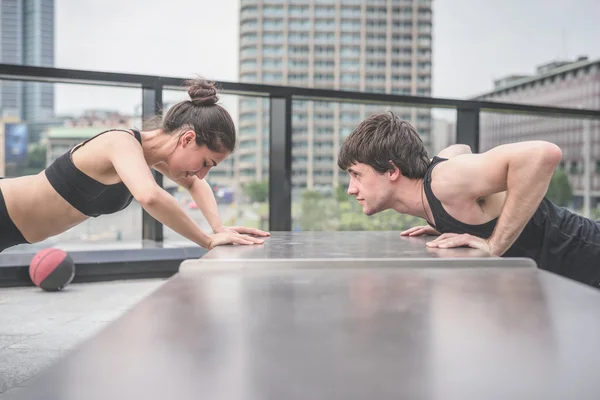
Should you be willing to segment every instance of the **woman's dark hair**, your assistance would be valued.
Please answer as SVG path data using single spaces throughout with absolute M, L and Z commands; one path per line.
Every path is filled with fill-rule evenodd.
M 233 152 L 236 141 L 235 125 L 229 113 L 221 105 L 217 104 L 219 98 L 218 89 L 214 82 L 210 82 L 201 78 L 186 81 L 187 91 L 191 100 L 181 101 L 170 108 L 160 122 L 154 120 L 156 125 L 168 134 L 180 132 L 184 129 L 193 129 L 196 134 L 196 142 L 198 146 L 205 146 L 216 152 Z

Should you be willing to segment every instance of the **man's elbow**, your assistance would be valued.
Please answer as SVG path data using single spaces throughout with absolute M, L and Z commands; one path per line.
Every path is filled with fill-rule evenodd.
M 560 147 L 553 143 L 545 141 L 537 141 L 533 143 L 535 151 L 528 156 L 530 167 L 540 171 L 544 171 L 552 174 L 562 159 L 562 151 Z
M 542 142 L 542 164 L 554 170 L 560 162 L 562 158 L 562 152 L 561 148 L 557 145 L 553 143 L 549 142 Z

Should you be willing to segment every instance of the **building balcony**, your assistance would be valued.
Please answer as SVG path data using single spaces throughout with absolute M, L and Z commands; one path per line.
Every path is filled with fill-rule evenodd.
M 255 85 L 241 82 L 220 82 L 224 95 L 253 96 L 264 96 L 273 106 L 268 113 L 258 112 L 255 118 L 244 117 L 245 106 L 241 107 L 240 120 L 235 121 L 240 134 L 236 157 L 256 154 L 257 160 L 240 162 L 233 166 L 222 164 L 214 172 L 221 183 L 229 179 L 232 187 L 268 176 L 272 195 L 276 200 L 269 206 L 270 230 L 290 230 L 292 221 L 288 192 L 294 183 L 307 181 L 307 177 L 294 176 L 288 156 L 308 159 L 320 157 L 336 157 L 340 143 L 333 141 L 334 134 L 318 134 L 318 127 L 339 127 L 341 136 L 354 129 L 362 117 L 347 119 L 341 115 L 354 109 L 371 107 L 378 109 L 389 107 L 407 110 L 420 107 L 454 109 L 458 115 L 456 126 L 461 142 L 476 148 L 480 140 L 480 125 L 472 122 L 480 119 L 480 109 L 505 115 L 553 116 L 557 119 L 600 118 L 600 111 L 559 107 L 534 106 L 518 103 L 481 102 L 477 100 L 439 99 L 429 97 L 413 98 L 408 102 L 406 97 L 356 91 L 358 82 L 342 83 L 343 87 L 353 87 L 355 91 L 300 89 L 284 86 Z M 138 276 L 157 272 L 147 263 L 165 262 L 164 273 L 174 273 L 179 262 L 192 253 L 200 257 L 203 253 L 141 210 L 132 206 L 127 212 L 111 217 L 86 221 L 82 226 L 67 233 L 64 237 L 79 239 L 82 251 L 75 251 L 76 257 L 101 274 L 107 274 L 102 268 L 110 264 L 111 278 L 130 274 Z M 177 95 L 186 96 L 182 89 L 187 77 L 173 77 L 112 73 L 97 71 L 85 71 L 1 64 L 0 73 L 6 80 L 23 81 L 43 80 L 45 84 L 75 84 L 112 87 L 134 91 L 143 103 L 130 105 L 140 111 L 136 118 L 153 116 L 154 110 L 162 108 L 164 91 L 182 91 Z M 312 107 L 315 117 L 310 128 L 314 130 L 312 137 L 313 142 L 309 150 L 307 133 L 299 135 L 292 134 L 293 128 L 308 127 L 307 113 L 285 113 L 297 101 L 303 101 L 305 111 L 309 101 L 335 103 L 340 112 L 338 119 L 317 119 L 325 107 L 316 105 Z M 124 252 L 121 244 L 115 240 L 102 246 L 104 250 L 88 250 L 99 244 L 90 241 L 88 230 L 102 237 L 108 237 L 112 225 L 116 226 L 129 240 L 136 241 L 136 249 Z M 272 143 L 273 149 L 248 145 L 244 137 L 265 136 L 263 132 L 256 133 L 259 118 L 263 129 L 272 129 L 277 140 Z M 14 268 L 26 268 L 39 246 L 27 245 L 16 251 Z M 315 161 L 312 167 L 319 172 L 335 171 L 335 162 Z M 178 190 L 165 181 L 164 186 L 182 201 L 185 190 Z M 576 193 L 583 188 L 582 175 L 572 177 Z M 592 193 L 600 192 L 600 178 L 593 174 Z M 432 122 L 417 119 L 416 126 L 426 126 L 432 136 Z M 313 183 L 332 181 L 330 176 L 312 176 Z M 17 281 L 28 274 L 14 273 L 0 277 L 11 276 Z M 232 213 L 234 222 L 238 210 L 243 215 L 247 210 L 241 208 Z M 337 73 L 332 70 L 318 68 L 319 73 Z M 263 169 L 264 157 L 269 157 L 268 169 Z M 46 242 L 40 246 L 61 245 L 59 242 Z M 416 85 L 429 91 L 430 83 Z M 185 250 L 178 249 L 174 243 L 184 243 Z M 243 128 L 254 129 L 253 133 L 246 135 Z M 344 173 L 334 173 L 344 183 Z M 431 55 L 418 55 L 418 59 L 429 59 Z M 342 79 L 345 75 L 342 68 L 337 72 Z M 513 134 L 511 141 L 519 140 L 519 135 Z M 297 73 L 307 73 L 306 69 L 299 68 Z M 110 219 L 109 227 L 101 225 Z M 155 248 L 144 247 L 154 242 Z M 3 173 L 9 165 L 2 164 Z M 377 87 L 384 88 L 384 83 L 380 82 Z M 283 150 L 291 148 L 291 155 Z

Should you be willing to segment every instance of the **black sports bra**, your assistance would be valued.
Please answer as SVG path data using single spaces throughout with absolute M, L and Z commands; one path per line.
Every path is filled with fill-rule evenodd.
M 45 171 L 45 175 L 54 189 L 75 208 L 87 216 L 96 217 L 105 214 L 111 214 L 124 209 L 131 203 L 133 197 L 123 182 L 106 185 L 90 177 L 77 168 L 74 164 L 71 156 L 73 152 L 91 140 L 104 133 L 111 131 L 118 131 L 129 132 L 122 129 L 110 129 L 100 133 L 78 145 L 75 149 L 69 150 L 54 161 Z M 139 131 L 132 130 L 137 140 L 141 143 L 141 135 Z

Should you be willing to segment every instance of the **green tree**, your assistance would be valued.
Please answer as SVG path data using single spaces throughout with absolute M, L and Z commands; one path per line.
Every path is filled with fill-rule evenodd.
M 269 187 L 268 180 L 261 181 L 253 181 L 246 185 L 244 190 L 246 195 L 249 197 L 252 202 L 266 202 L 268 199 L 269 191 Z
M 28 146 L 28 151 L 26 164 L 18 167 L 15 171 L 14 176 L 30 175 L 36 174 L 45 169 L 46 165 L 46 146 L 40 143 L 36 143 Z
M 317 191 L 311 190 L 305 190 L 302 194 L 301 199 L 301 203 L 299 219 L 300 229 L 308 231 L 312 231 L 335 230 L 337 226 L 339 217 L 338 208 L 334 198 L 325 195 Z
M 337 186 L 335 189 L 335 197 L 337 202 L 339 203 L 347 201 L 352 198 L 351 197 L 347 192 L 347 188 L 346 188 L 342 186 Z
M 563 207 L 569 206 L 573 196 L 573 191 L 568 176 L 565 171 L 561 169 L 557 169 L 553 175 L 548 189 L 546 194 L 547 198 L 557 205 Z
M 329 195 L 324 195 L 320 192 L 308 190 L 303 193 L 298 214 L 298 221 L 301 229 L 310 231 L 321 230 L 355 231 L 376 230 L 403 230 L 413 226 L 424 224 L 418 218 L 400 214 L 393 210 L 387 210 L 368 217 L 362 212 L 362 207 L 353 197 L 348 195 L 344 188 L 338 187 Z
M 35 168 L 39 171 L 43 170 L 46 166 L 46 146 L 40 143 L 33 145 L 29 148 L 28 153 L 28 168 Z
M 338 203 L 339 215 L 339 221 L 338 230 L 343 231 L 358 231 L 369 230 L 370 221 L 367 216 L 363 214 L 360 204 L 355 201 L 345 201 Z

